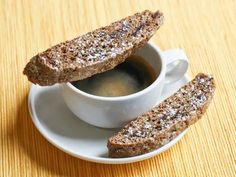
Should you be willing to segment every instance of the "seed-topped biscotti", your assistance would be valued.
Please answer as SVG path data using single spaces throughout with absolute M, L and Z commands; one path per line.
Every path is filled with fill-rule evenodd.
M 138 117 L 136 120 L 132 121 L 127 125 L 119 132 L 115 135 L 109 138 L 107 146 L 109 150 L 109 156 L 114 158 L 135 156 L 146 153 L 158 148 L 163 145 L 167 143 L 176 137 L 188 127 L 193 124 L 200 119 L 206 110 L 213 97 L 215 89 L 215 84 L 214 80 L 212 76 L 200 73 L 191 81 L 184 86 L 179 89 L 178 91 L 148 112 Z
M 113 23 L 109 26 L 103 27 L 78 37 L 72 40 L 61 43 L 52 47 L 45 51 L 34 56 L 26 66 L 23 72 L 27 76 L 29 81 L 41 85 L 51 85 L 58 83 L 80 80 L 105 71 L 109 70 L 113 68 L 135 52 L 139 48 L 143 46 L 154 34 L 163 22 L 163 14 L 158 11 L 153 13 L 148 10 L 132 15 Z

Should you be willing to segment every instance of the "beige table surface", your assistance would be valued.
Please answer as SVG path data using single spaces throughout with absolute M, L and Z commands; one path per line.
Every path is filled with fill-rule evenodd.
M 116 1 L 110 0 L 85 1 L 79 0 L 48 0 L 0 0 L 0 7 L 0 89 L 0 176 L 21 177 L 80 176 L 165 176 L 214 176 L 227 177 L 236 175 L 236 0 L 145 0 L 141 1 L 125 0 Z M 214 99 L 203 119 L 190 129 L 186 136 L 174 147 L 162 154 L 145 161 L 132 164 L 120 165 L 106 165 L 87 162 L 73 157 L 59 150 L 44 139 L 32 123 L 27 107 L 27 96 L 31 85 L 22 74 L 22 70 L 30 57 L 54 44 L 74 37 L 144 9 L 156 10 L 161 9 L 165 15 L 165 23 L 151 41 L 157 44 L 164 50 L 170 48 L 181 48 L 185 50 L 190 60 L 190 67 L 188 73 L 192 77 L 199 72 L 213 73 L 217 82 L 217 91 Z

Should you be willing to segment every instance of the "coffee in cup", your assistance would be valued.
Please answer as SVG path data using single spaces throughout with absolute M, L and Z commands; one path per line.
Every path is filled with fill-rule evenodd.
M 126 59 L 126 61 L 117 66 L 113 69 L 93 76 L 83 80 L 72 82 L 73 85 L 80 90 L 90 94 L 98 96 L 111 97 L 124 96 L 132 94 L 140 91 L 144 89 L 153 83 L 158 76 L 153 68 L 145 59 L 140 56 L 136 55 L 132 55 Z

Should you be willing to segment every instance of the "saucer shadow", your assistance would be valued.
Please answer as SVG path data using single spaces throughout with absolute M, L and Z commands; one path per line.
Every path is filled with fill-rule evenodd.
M 94 176 L 95 173 L 97 177 L 104 176 L 116 176 L 119 172 L 119 176 L 128 176 L 130 173 L 130 171 L 135 174 L 140 173 L 140 169 L 144 169 L 142 171 L 143 173 L 148 172 L 150 163 L 147 160 L 130 164 L 112 165 L 101 164 L 85 161 L 69 155 L 55 147 L 46 140 L 39 132 L 34 125 L 31 119 L 30 115 L 28 111 L 28 100 L 26 95 L 17 110 L 17 116 L 16 121 L 13 127 L 8 129 L 8 137 L 14 149 L 18 149 L 20 154 L 24 154 L 22 156 L 26 157 L 26 163 L 30 164 L 30 166 L 38 171 L 46 171 L 46 174 L 50 175 L 61 176 L 86 176 Z M 107 157 L 105 153 L 100 156 Z M 83 135 L 85 139 L 88 135 Z M 159 157 L 155 157 L 156 160 Z M 169 154 L 168 152 L 164 154 Z

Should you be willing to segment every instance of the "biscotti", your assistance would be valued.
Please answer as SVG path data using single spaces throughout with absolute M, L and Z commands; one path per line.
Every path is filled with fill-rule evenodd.
M 84 79 L 91 76 L 111 69 L 122 62 L 139 48 L 143 47 L 146 42 L 151 38 L 163 22 L 163 14 L 158 11 L 153 13 L 147 10 L 140 13 L 135 14 L 113 23 L 109 26 L 103 27 L 78 37 L 72 40 L 61 43 L 50 48 L 45 51 L 34 56 L 26 66 L 23 72 L 27 76 L 29 81 L 43 86 L 50 85 L 57 83 L 69 82 Z
M 215 89 L 215 84 L 214 80 L 212 76 L 200 73 L 191 81 L 184 86 L 179 89 L 178 91 L 148 112 L 138 117 L 136 120 L 132 121 L 127 125 L 119 132 L 113 136 L 109 138 L 107 146 L 109 151 L 109 156 L 114 158 L 127 157 L 134 156 L 146 153 L 154 150 L 167 143 L 173 139 L 177 136 L 188 127 L 193 124 L 200 119 L 206 110 L 213 97 Z

